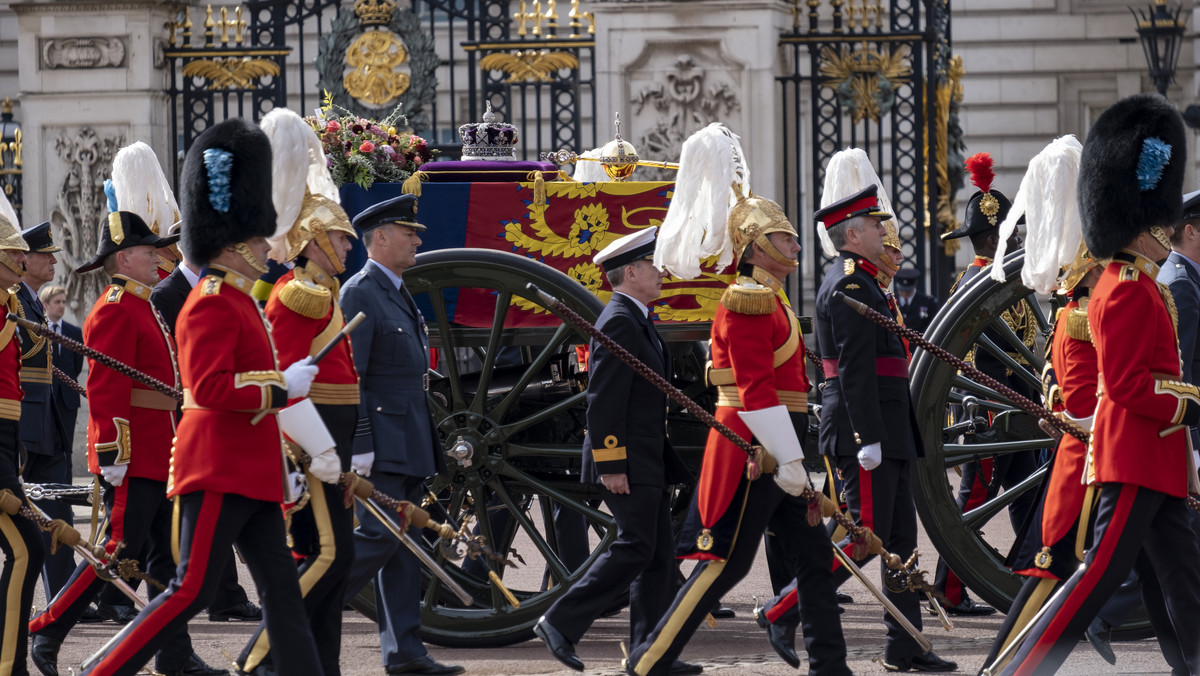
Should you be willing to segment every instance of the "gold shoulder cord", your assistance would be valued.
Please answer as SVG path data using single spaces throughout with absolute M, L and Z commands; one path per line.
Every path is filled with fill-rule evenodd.
M 36 355 L 41 348 L 45 345 L 46 337 L 26 331 L 33 343 L 31 349 L 27 352 L 22 354 L 22 362 Z M 19 317 L 23 319 L 27 319 L 26 315 L 24 312 L 22 304 L 18 301 L 16 304 L 16 311 Z

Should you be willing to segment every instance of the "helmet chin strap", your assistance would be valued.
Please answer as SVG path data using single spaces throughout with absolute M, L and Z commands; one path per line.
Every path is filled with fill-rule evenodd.
M 335 251 L 327 231 L 323 229 L 319 229 L 315 235 L 314 239 L 318 246 L 328 259 L 334 271 L 334 275 L 342 274 L 345 270 L 344 265 Z
M 250 250 L 245 242 L 240 242 L 233 246 L 233 250 L 239 254 L 252 268 L 260 274 L 264 274 L 268 272 L 269 268 L 265 263 L 258 260 Z
M 1149 231 L 1150 234 L 1169 254 L 1172 249 L 1171 243 L 1164 230 L 1159 226 L 1153 226 Z
M 752 241 L 758 245 L 759 249 L 777 263 L 791 267 L 798 267 L 799 262 L 795 257 L 790 258 L 783 255 L 773 243 L 772 243 L 765 235 L 761 235 Z
M 25 267 L 17 263 L 17 261 L 9 254 L 7 250 L 0 249 L 0 263 L 1 263 L 19 277 L 23 277 L 26 273 Z

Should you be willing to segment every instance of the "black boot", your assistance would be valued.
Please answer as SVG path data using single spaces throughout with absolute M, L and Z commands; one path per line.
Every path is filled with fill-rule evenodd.
M 37 669 L 45 676 L 60 676 L 57 667 L 57 659 L 62 641 L 33 633 L 30 651 L 30 655 Z

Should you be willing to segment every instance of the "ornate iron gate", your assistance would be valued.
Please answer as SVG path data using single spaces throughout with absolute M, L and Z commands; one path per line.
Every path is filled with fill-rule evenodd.
M 335 103 L 365 117 L 383 118 L 400 102 L 413 130 L 450 159 L 459 154 L 458 125 L 480 119 L 485 97 L 502 119 L 518 125 L 526 135 L 521 151 L 532 158 L 539 149 L 566 147 L 579 152 L 595 145 L 594 25 L 591 13 L 581 11 L 577 0 L 562 14 L 555 0 L 520 1 L 519 11 L 510 14 L 510 0 L 257 0 L 238 5 L 185 8 L 171 25 L 165 55 L 171 65 L 171 128 L 179 151 L 173 159 L 173 175 L 178 176 L 182 155 L 201 131 L 229 116 L 243 116 L 256 120 L 275 107 L 291 104 L 304 115 L 329 91 Z M 308 66 L 315 63 L 317 76 L 314 80 Z
M 783 115 L 785 207 L 801 223 L 809 224 L 821 196 L 825 166 L 832 155 L 847 146 L 865 149 L 890 194 L 907 265 L 929 272 L 932 285 L 939 288 L 950 264 L 938 235 L 954 223 L 953 189 L 946 159 L 949 105 L 942 105 L 938 94 L 954 90 L 950 79 L 949 0 L 794 0 L 794 29 L 780 37 L 780 45 L 787 54 L 791 72 L 779 78 Z M 810 278 L 817 286 L 830 262 L 813 238 L 808 238 L 813 268 Z M 806 158 L 810 168 L 812 200 L 803 200 Z M 801 278 L 798 300 L 803 301 L 805 279 Z

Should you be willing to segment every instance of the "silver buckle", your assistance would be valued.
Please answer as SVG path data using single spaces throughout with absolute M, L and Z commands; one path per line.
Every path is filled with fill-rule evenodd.
M 425 392 L 429 391 L 430 387 L 430 377 L 428 371 L 422 375 L 422 387 Z

